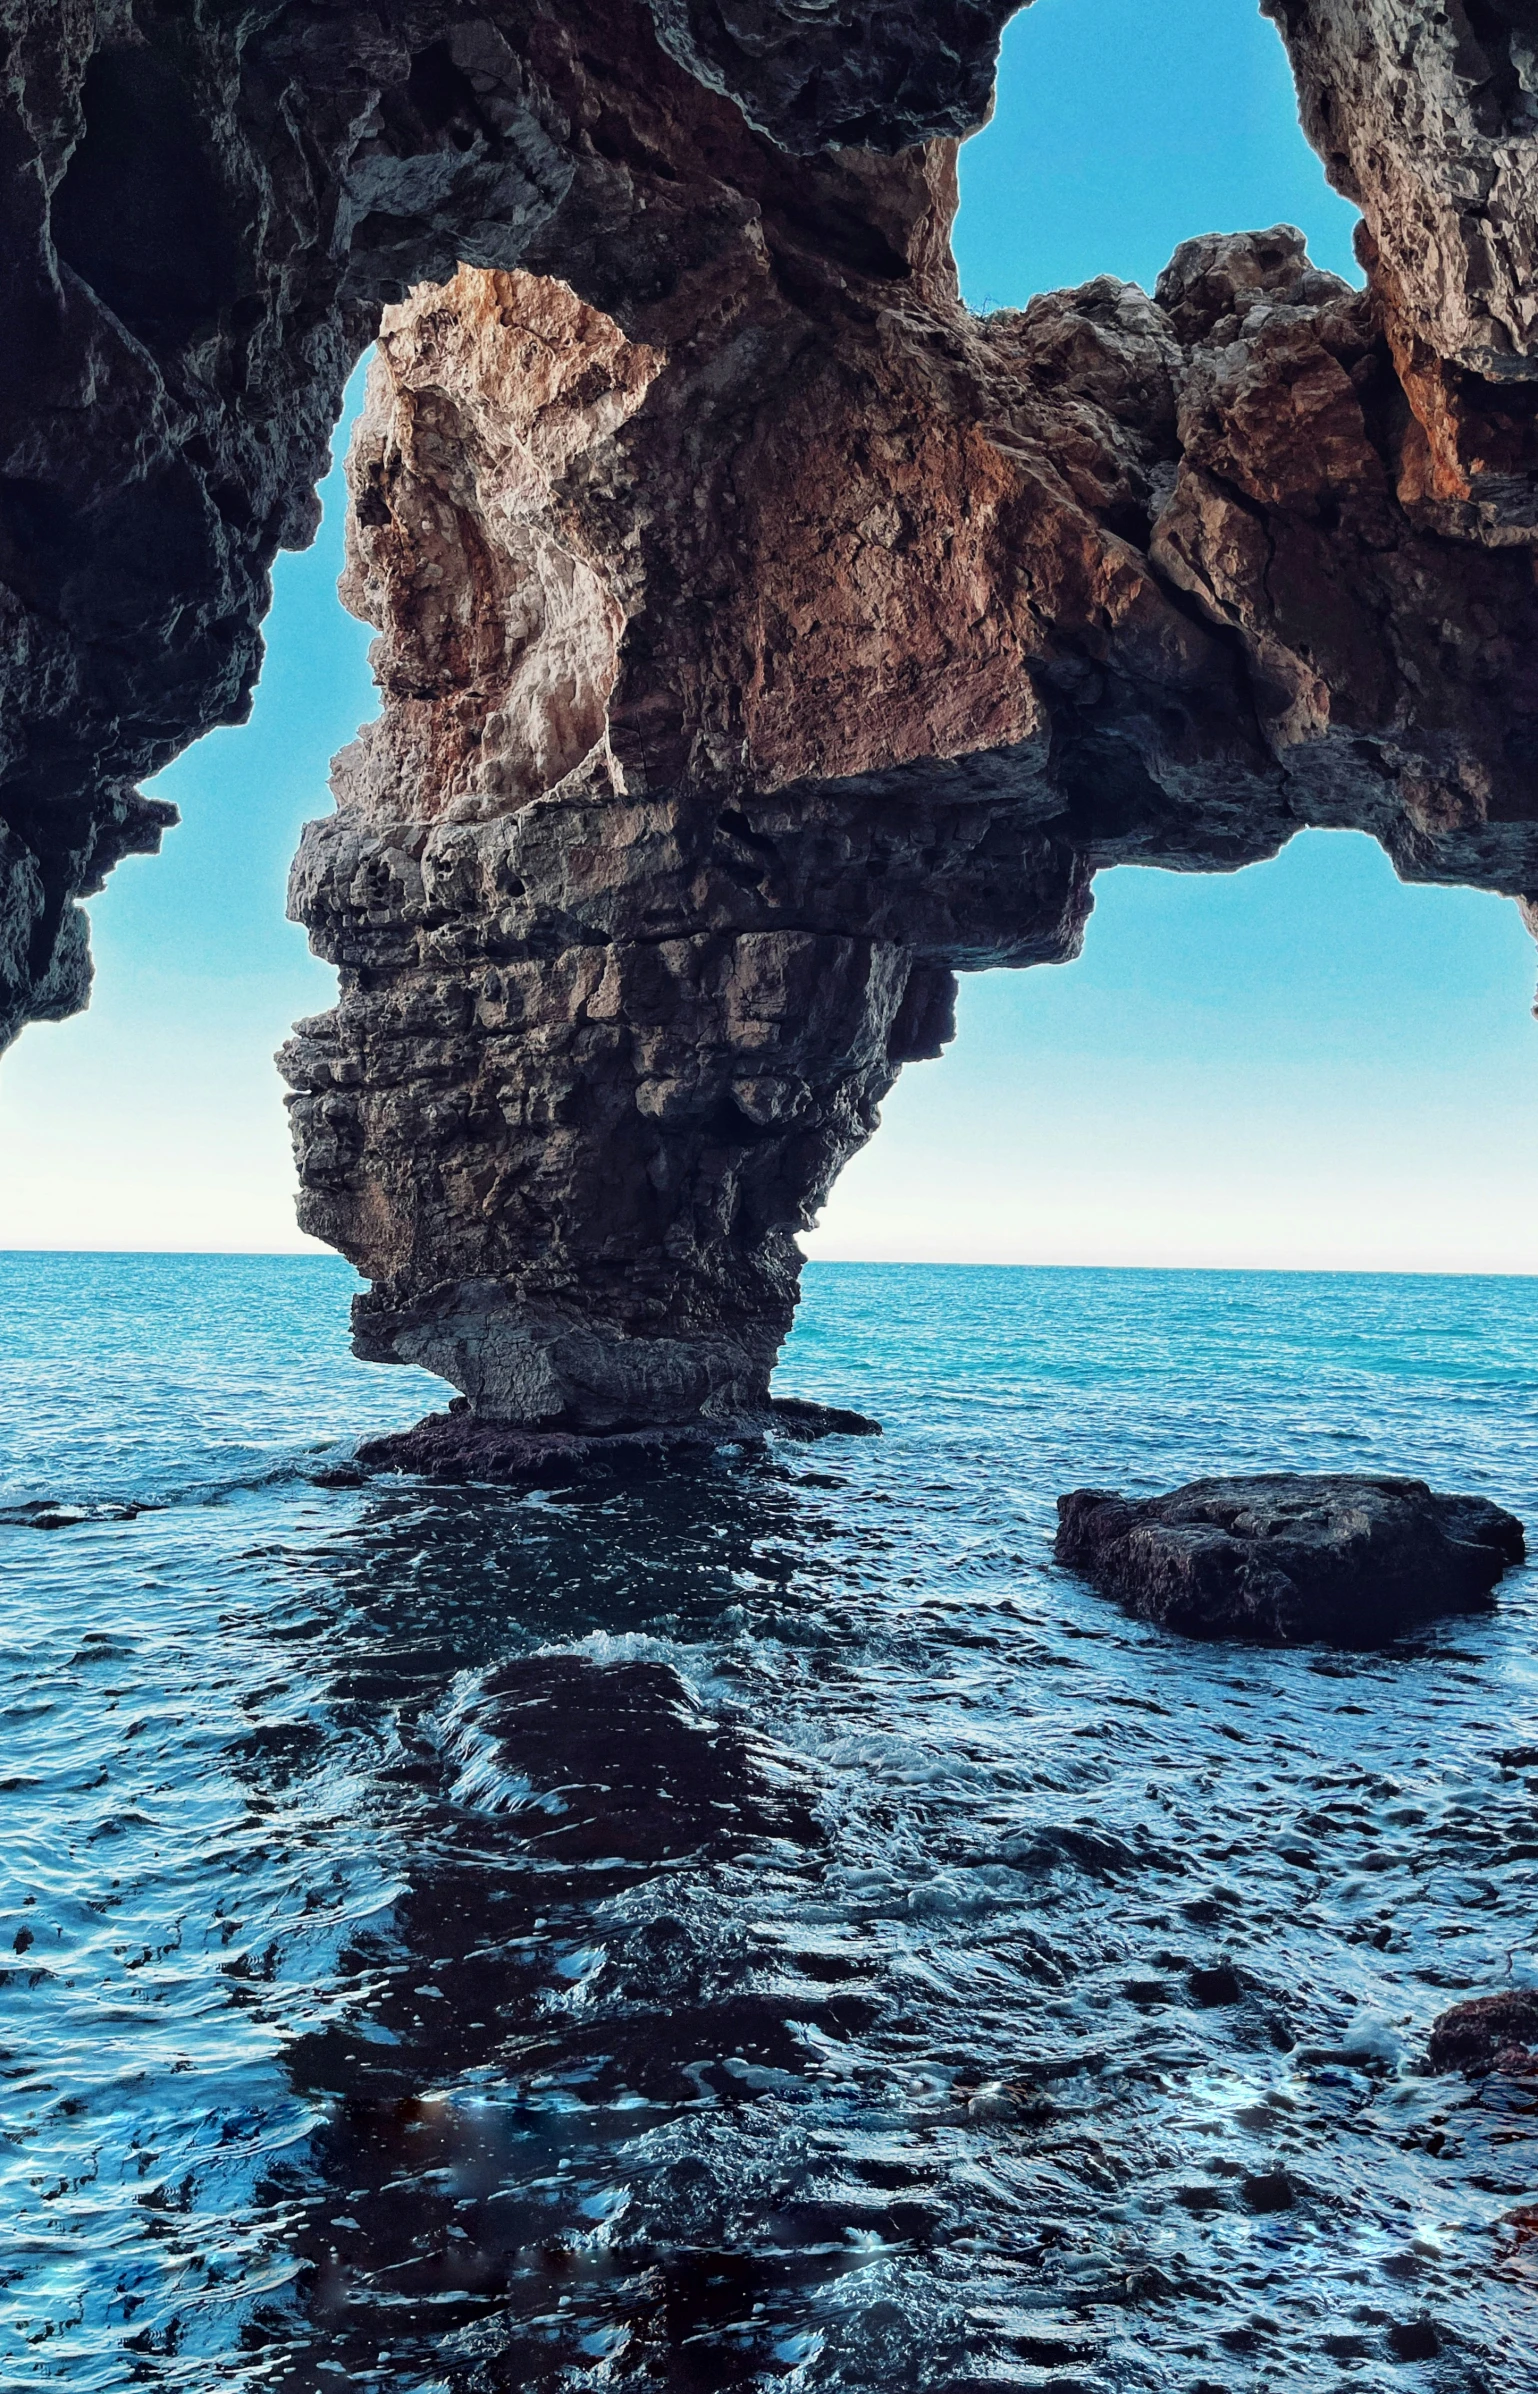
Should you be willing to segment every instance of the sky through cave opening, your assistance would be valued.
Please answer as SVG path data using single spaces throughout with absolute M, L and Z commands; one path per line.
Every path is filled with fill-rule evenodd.
M 1271 864 L 1221 882 L 1133 869 L 1102 875 L 1084 960 L 1070 966 L 965 980 L 958 1041 L 941 1063 L 907 1068 L 879 1135 L 841 1180 L 808 1252 L 897 1259 L 1317 1265 L 1532 1270 L 1538 1261 L 1525 1221 L 1538 1133 L 1530 1091 L 1532 950 L 1510 904 L 1475 892 L 1402 889 L 1380 851 L 1359 835 L 1307 834 Z M 283 885 L 301 822 L 324 809 L 327 761 L 376 707 L 365 658 L 371 634 L 336 605 L 344 491 L 334 470 L 316 547 L 279 560 L 265 667 L 250 725 L 210 735 L 159 780 L 185 818 L 158 861 L 129 861 L 92 909 L 99 981 L 88 1015 L 31 1031 L 0 1077 L 0 1242 L 15 1246 L 299 1249 L 286 1130 L 271 1054 L 295 1017 L 330 1004 L 334 979 L 283 917 Z M 1300 221 L 1317 262 L 1359 281 L 1349 246 L 1354 210 L 1332 193 L 1297 127 L 1290 77 L 1275 29 L 1240 0 L 1038 0 L 1007 28 L 995 120 L 964 149 L 956 245 L 965 296 L 984 311 L 1106 271 L 1151 285 L 1178 240 L 1200 231 Z M 335 455 L 362 394 L 359 370 Z

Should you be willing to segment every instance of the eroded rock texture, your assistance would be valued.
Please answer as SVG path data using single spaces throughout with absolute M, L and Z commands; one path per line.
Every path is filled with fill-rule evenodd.
M 1262 0 L 1284 32 L 1297 74 L 1305 126 L 1336 184 L 1364 210 L 1364 249 L 1416 430 L 1406 458 L 1406 480 L 1423 515 L 1451 530 L 1525 541 L 1534 535 L 1538 426 L 1538 17 L 1529 0 L 1340 0 Z
M 1515 1987 L 1456 2003 L 1436 2017 L 1428 2044 L 1427 2065 L 1431 2073 L 1461 2072 L 1474 2078 L 1504 2068 L 1512 2075 L 1532 2076 L 1538 2042 L 1538 1989 Z
M 1004 0 L 653 0 L 376 0 L 0 0 L 0 928 L 0 1046 L 23 1022 L 77 1011 L 90 986 L 85 924 L 76 904 L 123 854 L 154 847 L 172 812 L 134 788 L 204 730 L 246 714 L 274 552 L 312 536 L 314 493 L 347 372 L 375 330 L 380 302 L 468 262 L 560 272 L 605 304 L 677 277 L 680 245 L 702 255 L 754 201 L 710 168 L 721 130 L 755 150 L 732 94 L 740 95 L 788 192 L 800 173 L 787 154 L 842 140 L 888 148 L 966 129 L 985 111 Z M 674 154 L 699 141 L 684 205 L 645 222 L 647 159 L 660 133 Z M 882 241 L 847 202 L 848 238 Z
M 305 1220 L 368 1273 L 361 1351 L 428 1363 L 495 1419 L 604 1429 L 758 1409 L 795 1300 L 795 1241 L 901 1065 L 947 1036 L 954 971 L 1072 954 L 1097 866 L 1126 858 L 1208 870 L 1266 855 L 1306 822 L 1374 831 L 1407 875 L 1538 890 L 1532 413 L 1538 358 L 1525 314 L 1534 163 L 1524 36 L 1506 1 L 1277 0 L 1316 140 L 1368 213 L 1372 285 L 1363 297 L 1311 269 L 1289 230 L 1186 244 L 1152 297 L 1107 280 L 978 323 L 958 305 L 948 247 L 954 136 L 983 109 L 1004 0 L 561 0 L 375 7 L 11 4 L 15 310 L 36 355 L 4 388 L 3 575 L 15 595 L 2 790 L 14 884 L 4 956 L 12 1015 L 66 1011 L 84 992 L 72 896 L 158 826 L 131 779 L 244 704 L 272 549 L 305 533 L 310 486 L 345 367 L 391 303 L 355 455 L 349 603 L 378 624 L 383 717 L 337 765 L 337 813 L 306 835 L 293 900 L 342 977 L 342 1003 L 290 1046 Z
M 758 1405 L 795 1300 L 795 1229 L 809 1222 L 905 1057 L 933 1052 L 948 1028 L 953 970 L 1064 958 L 1076 948 L 1094 867 L 1122 859 L 1223 868 L 1271 853 L 1305 821 L 1374 830 L 1408 873 L 1523 888 L 1535 878 L 1530 769 L 1538 733 L 1538 607 L 1528 551 L 1452 541 L 1420 524 L 1397 488 L 1414 425 L 1369 301 L 1311 268 L 1290 231 L 1188 244 L 1151 299 L 1109 281 L 977 324 L 957 306 L 943 241 L 949 158 L 910 166 L 906 275 L 782 269 L 759 221 L 626 333 L 549 279 L 468 271 L 388 314 L 356 450 L 349 602 L 379 626 L 384 715 L 338 763 L 338 813 L 306 834 L 294 906 L 343 973 L 344 1001 L 290 1047 L 307 1226 L 351 1255 L 376 1285 L 359 1314 L 361 1351 L 426 1363 L 497 1418 L 605 1426 Z
M 1162 1496 L 1132 1500 L 1106 1490 L 1082 1489 L 1058 1498 L 1057 1558 L 1141 1618 L 1188 1635 L 1284 1643 L 1315 1639 L 1344 1646 L 1378 1645 L 1437 1615 L 1480 1611 L 1504 1572 L 1525 1559 L 1524 1527 L 1515 1517 L 1483 1498 L 1435 1493 L 1419 1479 L 1281 1474 L 1202 1480 Z

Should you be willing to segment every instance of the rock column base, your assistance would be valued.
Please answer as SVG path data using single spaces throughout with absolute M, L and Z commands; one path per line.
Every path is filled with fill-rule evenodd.
M 764 1407 L 735 1419 L 693 1420 L 606 1433 L 522 1429 L 477 1417 L 463 1400 L 407 1430 L 361 1442 L 354 1463 L 316 1476 L 324 1484 L 353 1484 L 372 1474 L 399 1473 L 438 1481 L 529 1486 L 561 1484 L 624 1473 L 636 1473 L 697 1457 L 724 1446 L 762 1446 L 771 1434 L 806 1441 L 829 1435 L 880 1435 L 880 1423 L 857 1412 L 790 1398 L 771 1398 Z

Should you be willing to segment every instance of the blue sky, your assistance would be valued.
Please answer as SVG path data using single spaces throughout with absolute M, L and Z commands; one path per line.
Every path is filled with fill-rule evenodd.
M 1278 33 L 1250 0 L 1037 0 L 1006 28 L 994 120 L 961 151 L 962 208 L 954 240 L 965 297 L 978 310 L 1022 304 L 1034 291 L 1071 286 L 1106 271 L 1151 287 L 1179 242 L 1203 231 L 1257 229 L 1285 220 L 1305 229 L 1314 261 L 1361 284 L 1351 245 L 1356 210 L 1328 188 L 1320 163 L 1299 130 L 1291 75 Z
M 875 1140 L 841 1180 L 809 1251 L 833 1257 L 1538 1271 L 1531 1214 L 1538 1146 L 1532 989 L 1538 958 L 1510 904 L 1475 892 L 1404 889 L 1368 840 L 1316 832 L 1242 875 L 1196 878 L 1125 869 L 1102 876 L 1082 961 L 963 982 L 958 1039 L 942 1061 L 906 1070 Z M 0 1246 L 298 1250 L 286 1126 L 271 1055 L 294 1017 L 330 1003 L 333 979 L 282 915 L 286 871 L 303 819 L 325 808 L 327 759 L 374 709 L 365 631 L 339 609 L 341 477 L 333 475 L 317 545 L 279 561 L 267 659 L 251 723 L 201 742 L 155 785 L 184 811 L 159 860 L 126 862 L 92 908 L 98 979 L 88 1016 L 30 1031 L 0 1066 Z M 1039 0 L 1008 29 L 995 121 L 964 150 L 957 251 L 970 303 L 1000 307 L 1107 270 L 1150 285 L 1178 240 L 1200 231 L 1299 222 L 1318 261 L 1353 277 L 1350 211 L 1302 141 L 1279 37 L 1243 0 Z

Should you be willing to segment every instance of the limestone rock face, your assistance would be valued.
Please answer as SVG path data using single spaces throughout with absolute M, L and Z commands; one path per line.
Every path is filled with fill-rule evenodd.
M 1402 457 L 1401 493 L 1441 527 L 1528 542 L 1534 537 L 1538 458 L 1538 13 L 1524 0 L 1350 0 L 1262 0 L 1283 31 L 1298 79 L 1304 125 L 1337 187 L 1364 210 L 1360 243 L 1415 426 Z
M 441 1372 L 488 1418 L 604 1430 L 757 1408 L 795 1303 L 796 1246 L 905 1058 L 934 1053 L 949 1030 L 952 972 L 1074 954 L 1096 866 L 1122 860 L 1227 868 L 1273 853 L 1304 822 L 1374 831 L 1406 873 L 1523 890 L 1538 877 L 1529 765 L 1538 737 L 1538 609 L 1529 554 L 1429 532 L 1395 485 L 1409 414 L 1370 300 L 1311 267 L 1292 229 L 1187 243 L 1150 298 L 1108 279 L 979 323 L 959 308 L 945 258 L 950 158 L 935 151 L 913 175 L 903 276 L 775 263 L 798 233 L 765 216 L 622 328 L 551 278 L 470 269 L 388 311 L 353 457 L 348 603 L 377 625 L 382 716 L 336 764 L 337 812 L 305 833 L 291 905 L 343 976 L 340 1008 L 303 1026 L 287 1051 L 307 1229 L 346 1252 L 374 1284 L 357 1313 L 359 1352 Z
M 79 903 L 124 853 L 154 848 L 173 811 L 134 788 L 211 725 L 243 720 L 258 667 L 272 556 L 313 536 L 314 496 L 347 373 L 375 330 L 380 303 L 468 262 L 513 267 L 536 258 L 605 303 L 651 291 L 680 269 L 674 214 L 702 253 L 754 204 L 711 157 L 746 141 L 795 180 L 787 152 L 852 141 L 888 149 L 966 130 L 986 113 L 1004 0 L 654 0 L 374 0 L 0 0 L 0 305 L 0 1047 L 26 1019 L 58 1019 L 86 1003 L 90 961 Z M 645 219 L 649 159 L 670 149 L 691 164 L 680 208 Z M 846 197 L 847 237 L 883 242 Z M 857 192 L 871 180 L 857 168 L 833 180 Z
M 2 0 L 6 339 L 0 359 L 0 1030 L 82 1004 L 89 970 L 77 898 L 167 820 L 134 786 L 197 733 L 246 709 L 275 548 L 303 541 L 345 371 L 387 312 L 356 455 L 347 602 L 378 625 L 382 717 L 337 764 L 335 814 L 306 834 L 292 899 L 343 989 L 288 1049 L 306 1220 L 367 1272 L 360 1351 L 440 1370 L 490 1419 L 602 1432 L 759 1412 L 796 1292 L 795 1242 L 901 1066 L 947 1037 L 955 971 L 1071 955 L 1097 866 L 1122 859 L 1219 870 L 1268 854 L 1308 822 L 1371 830 L 1407 875 L 1538 892 L 1538 688 L 1528 255 L 1534 155 L 1526 33 L 1508 0 L 1277 0 L 1314 137 L 1368 214 L 1371 288 L 1361 297 L 1311 267 L 1291 229 L 1187 242 L 1151 297 L 1107 279 L 978 322 L 959 306 L 949 248 L 956 137 L 985 112 L 1004 0 L 379 0 L 367 10 L 316 0 Z
M 1371 247 L 1406 335 L 1449 364 L 1497 381 L 1538 378 L 1538 19 L 1526 0 L 1370 0 L 1263 0 L 1284 35 L 1298 79 L 1305 128 L 1337 186 L 1362 207 Z
M 891 152 L 943 132 L 963 137 L 982 123 L 990 110 L 999 32 L 1022 0 L 798 0 L 648 0 L 666 50 L 703 83 L 736 99 L 747 119 L 788 149 L 809 154 L 825 148 L 860 146 Z
M 1103 1490 L 1078 1490 L 1059 1499 L 1058 1559 L 1142 1618 L 1190 1635 L 1284 1643 L 1308 1639 L 1350 1646 L 1376 1644 L 1438 1614 L 1478 1610 L 1505 1569 L 1525 1558 L 1524 1529 L 1512 1515 L 1484 1499 L 1433 1493 L 1421 1480 L 1340 1475 L 1274 1475 L 1197 1481 L 1166 1496 L 1133 1501 Z

